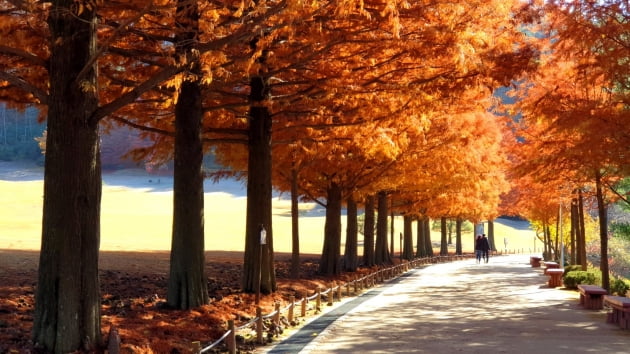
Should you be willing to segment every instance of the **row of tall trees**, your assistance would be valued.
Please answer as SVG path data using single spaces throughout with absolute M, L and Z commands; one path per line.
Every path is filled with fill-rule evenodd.
M 584 220 L 584 200 L 593 200 L 598 211 L 602 280 L 605 288 L 609 288 L 607 245 L 608 236 L 607 206 L 618 197 L 614 192 L 616 182 L 628 175 L 628 159 L 629 133 L 627 124 L 629 87 L 627 62 L 630 57 L 628 35 L 630 28 L 627 3 L 614 1 L 554 1 L 532 8 L 541 15 L 541 27 L 536 29 L 537 35 L 547 42 L 537 70 L 517 85 L 518 108 L 523 115 L 518 133 L 521 139 L 514 156 L 518 164 L 520 210 L 530 219 L 539 221 L 543 228 L 547 243 L 559 253 L 558 240 L 563 237 L 562 243 L 573 246 L 571 260 L 586 267 Z M 561 234 L 561 215 L 570 216 L 570 226 Z M 556 246 L 549 242 L 555 236 Z
M 493 106 L 492 91 L 531 69 L 536 53 L 519 26 L 530 19 L 519 1 L 482 0 L 457 3 L 450 1 L 303 1 L 293 0 L 203 2 L 184 0 L 109 2 L 86 0 L 21 1 L 0 0 L 0 33 L 5 40 L 0 47 L 0 99 L 17 109 L 37 104 L 47 122 L 42 243 L 33 335 L 36 346 L 57 353 L 96 348 L 101 344 L 98 269 L 101 185 L 99 129 L 124 124 L 141 129 L 155 144 L 132 152 L 133 156 L 161 161 L 175 159 L 174 208 L 168 304 L 184 310 L 207 302 L 206 278 L 203 272 L 203 194 L 201 154 L 212 148 L 223 163 L 246 173 L 248 185 L 243 291 L 275 291 L 271 213 L 271 186 L 326 206 L 326 224 L 320 271 L 325 274 L 340 273 L 341 206 L 355 204 L 377 212 L 376 236 L 364 255 L 368 263 L 389 263 L 386 219 L 390 210 L 422 221 L 422 235 L 427 235 L 428 218 L 446 217 L 478 221 L 495 217 L 500 194 L 506 191 L 507 158 L 502 150 L 511 138 L 505 120 L 486 112 Z M 349 247 L 344 268 L 356 267 L 356 251 Z M 261 228 L 266 229 L 267 245 L 260 244 Z M 427 253 L 426 238 L 416 253 Z M 354 244 L 355 231 L 348 231 L 349 245 Z M 405 254 L 410 254 L 411 243 L 405 239 Z

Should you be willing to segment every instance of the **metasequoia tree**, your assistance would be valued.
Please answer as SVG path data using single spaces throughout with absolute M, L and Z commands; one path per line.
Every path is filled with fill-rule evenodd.
M 97 44 L 96 4 L 70 1 L 54 1 L 50 3 L 0 2 L 4 43 L 0 50 L 0 64 L 2 68 L 0 76 L 0 97 L 17 105 L 38 104 L 48 121 L 46 144 L 42 238 L 33 329 L 34 346 L 53 352 L 71 352 L 82 348 L 93 350 L 101 343 L 100 322 L 100 301 L 98 275 L 98 250 L 100 234 L 100 210 L 101 184 L 98 123 L 108 111 L 99 105 L 96 58 L 100 55 Z M 118 101 L 112 100 L 108 109 L 114 109 L 127 102 L 137 91 Z
M 263 37 L 254 28 L 286 29 L 291 19 L 299 18 L 294 11 L 303 9 L 298 3 L 280 1 L 260 6 L 254 3 L 242 4 L 229 7 L 214 4 L 194 5 L 186 1 L 177 8 L 195 7 L 182 19 L 189 23 L 173 26 L 181 30 L 189 37 L 172 44 L 176 51 L 186 50 L 197 57 L 186 74 L 176 76 L 155 93 L 153 100 L 147 100 L 142 104 L 143 114 L 139 115 L 137 109 L 119 113 L 118 122 L 138 127 L 150 133 L 164 134 L 156 138 L 153 146 L 132 152 L 137 157 L 151 156 L 157 163 L 172 157 L 170 136 L 174 135 L 171 125 L 173 104 L 177 122 L 186 107 L 196 107 L 195 115 L 204 112 L 202 139 L 207 143 L 204 149 L 198 142 L 193 151 L 189 142 L 198 138 L 201 134 L 190 132 L 188 139 L 180 139 L 187 152 L 174 157 L 182 163 L 176 163 L 176 175 L 182 176 L 176 184 L 183 189 L 174 188 L 175 208 L 173 235 L 173 244 L 197 244 L 193 252 L 189 246 L 172 250 L 171 278 L 190 277 L 189 281 L 169 281 L 169 294 L 173 294 L 172 306 L 190 307 L 187 301 L 177 294 L 195 294 L 199 297 L 203 291 L 198 279 L 202 278 L 203 250 L 203 224 L 203 204 L 198 203 L 194 196 L 203 195 L 201 173 L 201 151 L 210 149 L 210 145 L 219 142 L 239 143 L 248 146 L 251 153 L 246 154 L 253 165 L 249 167 L 247 228 L 245 262 L 244 289 L 249 292 L 259 288 L 266 292 L 275 290 L 275 275 L 273 269 L 273 241 L 271 223 L 271 184 L 266 171 L 270 165 L 268 134 L 263 127 L 270 125 L 268 109 L 259 103 L 265 100 L 268 91 L 264 72 L 267 55 L 262 44 L 278 34 L 269 29 Z M 261 229 L 266 229 L 267 243 L 262 252 L 258 241 Z M 194 230 L 184 226 L 187 218 L 192 225 L 197 225 Z M 232 121 L 230 128 L 223 128 L 220 122 Z M 167 29 L 171 22 L 155 20 Z M 257 284 L 259 270 L 262 274 L 262 285 Z M 187 252 L 199 253 L 200 257 L 191 257 Z M 193 90 L 191 94 L 183 93 L 182 89 Z M 195 193 L 185 193 L 184 186 Z M 198 26 L 191 29 L 189 22 Z M 176 137 L 174 146 L 180 146 Z M 159 37 L 148 36 L 155 41 Z M 248 93 L 241 87 L 249 87 Z M 180 105 L 180 99 L 187 103 Z M 195 126 L 197 122 L 188 122 Z
M 544 167 L 562 171 L 571 176 L 570 180 L 564 180 L 563 188 L 571 190 L 591 184 L 598 201 L 602 260 L 601 265 L 603 286 L 608 288 L 609 278 L 607 260 L 607 228 L 605 210 L 612 197 L 602 186 L 610 185 L 624 173 L 624 168 L 627 164 L 627 130 L 620 122 L 626 118 L 628 112 L 622 104 L 627 91 L 624 87 L 626 80 L 620 80 L 619 71 L 607 56 L 627 58 L 627 50 L 617 50 L 618 42 L 610 38 L 617 38 L 618 19 L 623 17 L 622 12 L 617 12 L 617 18 L 611 22 L 608 15 L 599 17 L 603 12 L 619 10 L 616 6 L 581 3 L 568 5 L 561 3 L 548 8 L 549 37 L 554 39 L 553 50 L 539 72 L 524 85 L 520 95 L 525 118 L 529 125 L 525 133 L 527 143 L 538 147 L 535 155 L 522 155 L 529 157 L 529 165 L 539 166 L 537 171 Z M 577 27 L 582 28 L 579 34 L 566 32 Z M 613 27 L 610 33 L 607 28 L 608 24 Z M 539 154 L 542 147 L 545 154 Z M 533 152 L 535 148 L 526 151 Z
M 140 2 L 130 5 L 106 7 L 90 2 L 57 2 L 41 5 L 37 2 L 13 4 L 5 0 L 2 4 L 2 29 L 7 42 L 0 49 L 0 63 L 5 67 L 0 74 L 0 96 L 16 105 L 32 103 L 43 106 L 43 115 L 48 114 L 44 209 L 41 256 L 33 334 L 35 343 L 48 351 L 67 352 L 82 348 L 92 348 L 100 343 L 100 298 L 98 292 L 98 245 L 99 241 L 100 175 L 98 137 L 98 126 L 102 119 L 118 111 L 124 113 L 126 105 L 155 101 L 156 94 L 150 91 L 185 68 L 193 61 L 188 52 L 181 52 L 177 59 L 165 53 L 170 47 L 166 44 L 172 31 L 159 28 L 151 35 L 135 30 L 133 25 L 142 24 L 141 18 L 148 13 L 155 15 L 157 8 Z M 198 51 L 209 50 L 225 44 L 226 38 L 205 46 L 197 46 Z M 96 27 L 96 9 L 102 15 L 104 26 Z M 137 50 L 128 44 L 146 43 L 148 47 Z M 118 41 L 124 34 L 136 39 Z M 247 28 L 229 39 L 250 32 Z M 103 39 L 97 43 L 97 32 Z

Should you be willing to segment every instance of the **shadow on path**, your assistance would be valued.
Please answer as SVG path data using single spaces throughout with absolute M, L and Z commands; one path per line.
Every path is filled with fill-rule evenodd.
M 309 323 L 288 338 L 271 348 L 261 348 L 262 352 L 271 353 L 531 353 L 629 353 L 630 331 L 622 331 L 617 326 L 606 323 L 605 311 L 586 310 L 579 306 L 578 292 L 561 289 L 551 289 L 546 286 L 547 279 L 539 268 L 530 268 L 528 256 L 512 255 L 492 258 L 489 264 L 477 264 L 472 260 L 434 265 L 413 270 L 402 277 L 373 289 L 359 297 L 339 305 Z

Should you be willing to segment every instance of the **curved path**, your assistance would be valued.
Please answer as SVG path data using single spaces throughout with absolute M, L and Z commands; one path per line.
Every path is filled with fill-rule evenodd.
M 606 323 L 606 311 L 585 310 L 580 306 L 578 292 L 560 289 L 551 289 L 546 286 L 547 279 L 540 268 L 530 268 L 528 255 L 511 255 L 491 258 L 488 264 L 477 264 L 474 259 L 428 266 L 412 270 L 402 277 L 372 289 L 361 296 L 338 303 L 287 338 L 270 348 L 263 348 L 258 352 L 273 353 L 582 353 L 630 353 L 630 331 L 622 331 L 615 325 Z

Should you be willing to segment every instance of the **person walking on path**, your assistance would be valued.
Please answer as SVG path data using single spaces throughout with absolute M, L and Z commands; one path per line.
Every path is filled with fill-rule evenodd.
M 480 264 L 483 253 L 482 242 L 482 236 L 483 235 L 479 234 L 476 236 L 475 243 L 475 250 L 476 260 L 478 264 L 479 262 Z
M 482 236 L 480 242 L 480 247 L 482 252 L 482 256 L 486 264 L 489 260 L 489 254 L 490 246 L 486 234 L 482 234 Z

